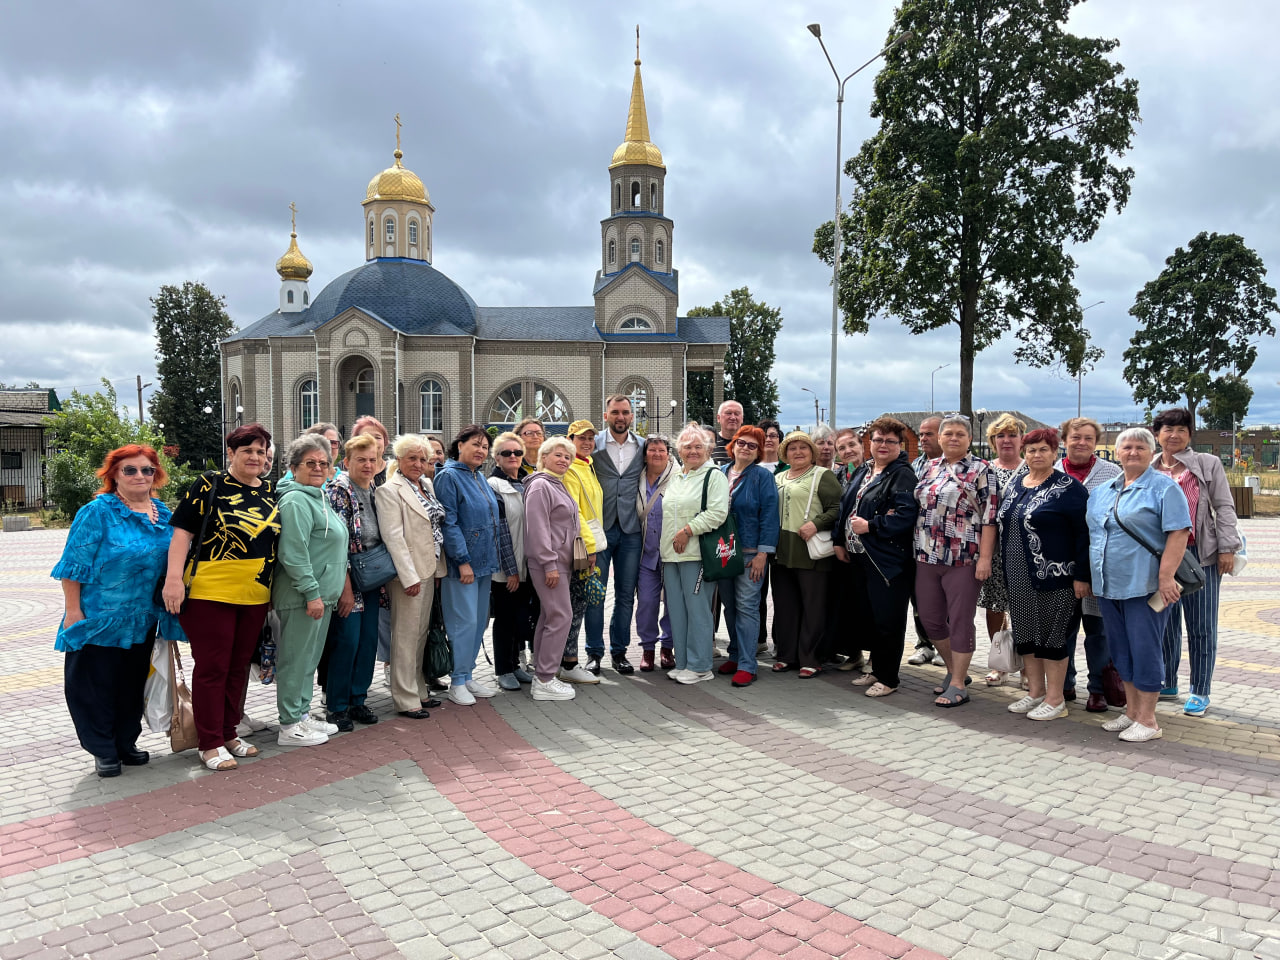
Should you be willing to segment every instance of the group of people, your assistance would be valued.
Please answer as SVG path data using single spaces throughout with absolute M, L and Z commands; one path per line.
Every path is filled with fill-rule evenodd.
M 379 717 L 365 704 L 377 664 L 382 659 L 396 712 L 426 720 L 440 690 L 461 707 L 498 693 L 474 673 L 491 617 L 496 686 L 547 702 L 574 699 L 576 685 L 599 683 L 605 649 L 605 594 L 612 569 L 613 604 L 608 633 L 611 667 L 627 676 L 634 624 L 642 673 L 661 669 L 682 685 L 713 680 L 715 621 L 723 610 L 730 641 L 720 671 L 739 689 L 755 683 L 768 632 L 767 593 L 772 592 L 773 671 L 811 679 L 837 663 L 870 698 L 896 692 L 911 606 L 919 644 L 909 663 L 939 662 L 946 669 L 933 702 L 946 709 L 967 703 L 978 606 L 993 633 L 1009 625 L 1027 693 L 1008 708 L 1035 721 L 1062 718 L 1075 695 L 1074 649 L 1083 623 L 1090 711 L 1125 708 L 1103 728 L 1138 742 L 1160 737 L 1156 700 L 1175 697 L 1185 618 L 1192 665 L 1188 716 L 1207 711 L 1216 652 L 1218 589 L 1243 546 L 1222 464 L 1191 450 L 1191 414 L 1174 408 L 1116 438 L 1116 464 L 1095 455 L 1101 428 L 1087 417 L 1032 431 L 1008 414 L 987 429 L 995 459 L 975 455 L 970 421 L 960 414 L 930 417 L 919 427 L 920 455 L 910 460 L 906 424 L 883 416 L 864 430 L 782 431 L 776 420 L 744 425 L 741 404 L 727 400 L 717 413 L 718 431 L 690 422 L 673 438 L 635 433 L 630 399 L 614 395 L 605 403 L 603 431 L 580 419 L 558 437 L 530 418 L 492 439 L 480 425 L 465 426 L 448 446 L 418 434 L 392 439 L 376 418 L 360 418 L 345 445 L 333 424 L 317 424 L 287 445 L 283 480 L 271 483 L 272 437 L 259 423 L 238 427 L 227 438 L 226 468 L 201 475 L 170 511 L 156 495 L 168 480 L 154 449 L 134 444 L 112 451 L 98 472 L 103 488 L 76 516 L 54 575 L 63 586 L 65 613 L 55 645 L 66 654 L 65 697 L 81 743 L 103 777 L 149 760 L 136 745 L 153 639 L 188 640 L 194 663 L 191 692 L 202 764 L 227 771 L 259 752 L 241 733 L 249 671 L 271 614 L 280 745 L 311 746 Z M 435 677 L 425 664 L 434 611 L 453 647 L 449 677 Z M 1200 568 L 1203 587 L 1183 598 L 1186 565 Z M 324 693 L 324 719 L 311 711 L 317 684 Z

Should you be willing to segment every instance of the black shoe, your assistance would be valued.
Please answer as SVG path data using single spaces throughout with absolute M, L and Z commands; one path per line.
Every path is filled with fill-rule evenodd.
M 441 682 L 438 678 L 432 678 L 428 683 L 429 688 L 434 691 L 447 691 L 450 684 Z
M 147 751 L 139 750 L 135 746 L 125 749 L 119 750 L 119 759 L 122 764 L 132 766 L 140 766 L 149 763 L 149 754 Z
M 599 676 L 601 672 L 600 658 L 596 657 L 589 657 L 585 664 L 585 669 L 589 672 L 596 676 Z
M 351 732 L 354 728 L 354 724 L 348 711 L 341 711 L 339 712 L 328 712 L 326 715 L 326 721 L 338 727 L 339 732 Z
M 425 719 L 429 718 L 429 712 L 425 709 L 418 709 L 416 710 L 398 711 L 398 715 L 404 717 L 414 719 Z
M 104 778 L 120 776 L 122 771 L 121 762 L 118 760 L 110 760 L 99 757 L 95 757 L 95 771 L 99 777 Z
M 420 700 L 421 709 L 434 709 L 442 706 L 442 700 L 435 698 L 428 698 L 430 699 Z
M 1076 701 L 1077 697 L 1076 687 L 1072 686 L 1073 687 L 1064 688 L 1064 700 L 1069 701 Z
M 625 656 L 621 657 L 616 657 L 612 659 L 612 666 L 614 670 L 620 674 L 630 674 L 634 673 L 635 669 Z
M 366 706 L 362 704 L 351 707 L 348 712 L 352 720 L 362 724 L 369 725 L 376 724 L 379 718 Z

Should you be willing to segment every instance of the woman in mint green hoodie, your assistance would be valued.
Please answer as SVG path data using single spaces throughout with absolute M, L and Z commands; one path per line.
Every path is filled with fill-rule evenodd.
M 277 571 L 272 590 L 272 603 L 282 623 L 277 645 L 276 687 L 280 726 L 278 743 L 283 746 L 323 744 L 338 728 L 309 716 L 315 672 L 322 653 L 332 612 L 343 590 L 346 576 L 348 530 L 321 492 L 329 469 L 329 445 L 323 436 L 303 435 L 289 445 L 287 460 L 293 479 L 282 481 L 277 490 L 281 530 L 278 545 Z

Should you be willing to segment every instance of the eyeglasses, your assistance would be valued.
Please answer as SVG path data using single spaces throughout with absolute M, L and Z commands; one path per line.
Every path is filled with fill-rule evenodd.
M 329 464 L 325 461 L 306 460 L 301 463 L 300 466 L 312 470 L 328 470 Z
M 329 440 L 330 447 L 337 448 L 341 446 L 341 440 Z
M 753 451 L 758 449 L 758 445 L 755 442 L 743 440 L 737 440 L 736 445 L 746 450 Z
M 518 434 L 522 437 L 533 437 L 535 436 L 540 437 L 544 436 L 544 432 L 542 430 L 531 428 L 527 428 Z
M 971 422 L 969 417 L 959 412 L 945 413 L 941 420 L 942 423 L 957 421 L 963 422 L 967 424 Z
M 872 445 L 899 445 L 902 440 L 894 438 L 875 437 L 870 441 Z
M 520 457 L 523 455 L 521 450 L 516 449 L 498 451 L 496 455 L 500 457 Z
M 140 473 L 144 476 L 149 477 L 153 476 L 157 471 L 156 467 L 152 466 L 145 466 L 140 468 L 132 465 L 122 466 L 120 472 L 125 476 L 133 477 Z

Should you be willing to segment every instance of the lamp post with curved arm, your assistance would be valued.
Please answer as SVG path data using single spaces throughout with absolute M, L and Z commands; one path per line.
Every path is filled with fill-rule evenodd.
M 912 31 L 906 31 L 896 37 L 878 53 L 842 79 L 822 39 L 820 23 L 813 23 L 806 26 L 810 33 L 817 39 L 837 81 L 837 116 L 835 198 L 835 214 L 833 222 L 833 266 L 830 375 L 828 412 L 830 425 L 835 426 L 837 405 L 837 355 L 839 320 L 839 270 L 841 235 L 840 227 L 841 205 L 842 149 L 842 117 L 845 85 L 848 81 L 912 36 Z

